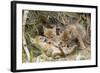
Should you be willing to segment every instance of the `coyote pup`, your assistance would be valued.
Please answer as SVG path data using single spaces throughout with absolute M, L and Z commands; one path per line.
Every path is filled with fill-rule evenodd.
M 76 41 L 77 39 L 78 43 L 78 47 L 79 45 L 80 49 L 85 49 L 86 48 L 85 43 L 84 41 L 86 36 L 86 32 L 84 28 L 79 24 L 73 24 L 66 26 L 66 27 L 64 31 L 63 30 L 62 39 L 63 41 L 68 43 L 68 41 Z M 77 42 L 76 42 L 76 43 L 77 43 Z

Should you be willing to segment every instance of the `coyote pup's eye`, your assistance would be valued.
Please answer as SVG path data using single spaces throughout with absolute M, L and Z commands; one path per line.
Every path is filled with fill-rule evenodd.
M 45 39 L 44 42 L 47 42 L 47 39 Z
M 51 42 L 48 42 L 48 44 L 51 44 Z

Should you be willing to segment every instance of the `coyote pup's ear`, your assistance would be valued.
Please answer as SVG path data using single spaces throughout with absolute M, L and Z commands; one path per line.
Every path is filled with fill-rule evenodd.
M 56 26 L 54 26 L 52 30 L 56 31 Z
M 48 30 L 44 25 L 43 28 L 44 31 Z

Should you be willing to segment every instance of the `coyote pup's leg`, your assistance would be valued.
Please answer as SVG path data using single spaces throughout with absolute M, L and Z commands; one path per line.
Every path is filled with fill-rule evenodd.
M 76 39 L 78 39 L 80 48 L 83 49 L 85 49 L 86 48 L 84 43 L 81 37 L 80 36 Z

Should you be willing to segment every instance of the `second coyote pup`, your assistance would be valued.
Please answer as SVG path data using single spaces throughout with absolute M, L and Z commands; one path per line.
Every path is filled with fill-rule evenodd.
M 66 25 L 65 31 L 64 31 L 62 36 L 62 40 L 68 43 L 68 41 L 73 41 L 77 40 L 77 44 L 78 43 L 77 45 L 81 48 L 79 49 L 85 49 L 86 48 L 85 43 L 86 32 L 84 28 L 79 24 L 72 24 L 67 26 Z

